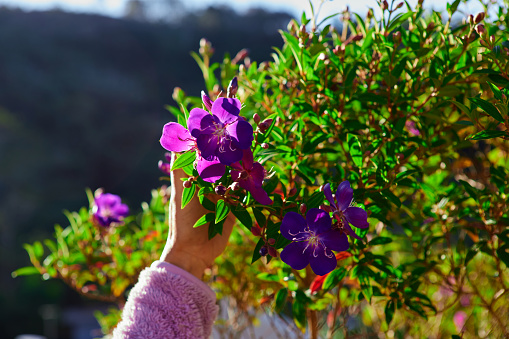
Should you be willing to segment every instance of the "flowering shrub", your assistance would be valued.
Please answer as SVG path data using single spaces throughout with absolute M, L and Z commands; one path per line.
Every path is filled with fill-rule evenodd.
M 221 233 L 224 220 L 231 213 L 238 219 L 228 249 L 209 273 L 217 277 L 212 283 L 219 296 L 232 299 L 237 309 L 236 317 L 217 322 L 220 333 L 245 331 L 256 319 L 258 310 L 270 305 L 270 311 L 292 320 L 298 329 L 309 332 L 310 337 L 333 337 L 336 332 L 367 337 L 383 332 L 390 336 L 434 337 L 463 334 L 470 337 L 508 336 L 509 293 L 509 215 L 507 199 L 509 192 L 509 107 L 509 44 L 505 30 L 509 25 L 507 6 L 494 6 L 456 22 L 459 0 L 447 5 L 448 19 L 436 12 L 426 17 L 420 1 L 415 9 L 403 4 L 380 3 L 384 16 L 377 20 L 370 10 L 365 18 L 347 11 L 341 15 L 345 29 L 341 33 L 329 26 L 321 27 L 303 16 L 300 24 L 293 20 L 283 34 L 284 47 L 275 50 L 272 61 L 258 64 L 244 56 L 211 64 L 211 45 L 204 40 L 199 54 L 193 54 L 204 75 L 206 90 L 200 97 L 190 97 L 177 87 L 173 97 L 180 107 L 169 108 L 178 121 L 165 124 L 160 142 L 165 149 L 181 154 L 172 165 L 162 162 L 158 165 L 164 173 L 180 167 L 190 176 L 183 184 L 183 208 L 196 194 L 208 212 L 193 227 L 208 227 L 210 237 Z M 134 283 L 141 268 L 155 258 L 165 240 L 164 207 L 165 188 L 154 192 L 154 200 L 144 208 L 141 218 L 125 217 L 123 226 L 102 228 L 89 221 L 91 210 L 84 209 L 78 214 L 70 214 L 70 226 L 64 230 L 57 228 L 57 243 L 47 241 L 50 255 L 40 264 L 44 251 L 40 242 L 26 247 L 38 272 L 65 280 L 77 290 L 94 283 L 103 294 L 123 300 L 125 289 Z M 117 317 L 102 318 L 106 333 Z M 102 262 L 101 270 L 89 270 L 97 262 Z M 497 17 L 485 18 L 485 13 L 497 13 Z

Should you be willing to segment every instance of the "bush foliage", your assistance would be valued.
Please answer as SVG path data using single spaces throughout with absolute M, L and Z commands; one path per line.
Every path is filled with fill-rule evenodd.
M 195 193 L 216 218 L 204 220 L 202 227 L 209 227 L 211 236 L 221 232 L 221 220 L 230 212 L 239 219 L 226 251 L 208 273 L 219 297 L 228 299 L 237 311 L 235 318 L 218 320 L 219 332 L 241 332 L 254 324 L 262 309 L 293 321 L 296 328 L 315 337 L 367 336 L 382 332 L 415 337 L 501 337 L 509 335 L 509 270 L 509 214 L 507 200 L 509 193 L 509 53 L 507 5 L 490 5 L 482 12 L 453 23 L 460 0 L 447 5 L 447 17 L 436 11 L 426 15 L 421 0 L 414 9 L 406 3 L 380 3 L 384 15 L 379 20 L 370 11 L 365 18 L 350 12 L 340 14 L 344 29 L 340 31 L 310 19 L 292 20 L 283 34 L 284 46 L 274 50 L 272 61 L 257 64 L 247 58 L 226 56 L 221 63 L 210 63 L 213 51 L 205 41 L 199 53 L 192 54 L 202 70 L 208 95 L 216 99 L 234 76 L 238 76 L 237 98 L 244 104 L 240 114 L 253 124 L 255 113 L 272 124 L 256 131 L 253 155 L 272 174 L 263 185 L 274 202 L 270 207 L 257 204 L 248 194 L 220 199 L 216 207 L 207 197 L 218 184 L 195 180 L 183 193 L 192 197 Z M 91 222 L 92 206 L 68 215 L 70 226 L 56 228 L 55 239 L 25 246 L 35 268 L 22 268 L 15 274 L 42 273 L 44 278 L 60 278 L 84 295 L 122 305 L 140 270 L 157 259 L 167 237 L 167 187 L 154 189 L 152 202 L 143 205 L 141 214 L 126 218 L 123 226 L 103 229 Z M 288 211 L 298 212 L 302 203 L 309 209 L 328 203 L 320 187 L 329 182 L 334 188 L 345 179 L 351 182 L 357 204 L 368 211 L 370 228 L 356 231 L 361 240 L 351 238 L 349 251 L 337 253 L 338 267 L 326 276 L 317 276 L 308 268 L 294 271 L 272 252 L 261 259 L 260 248 L 268 245 L 278 250 L 289 244 L 278 232 L 283 217 Z M 188 96 L 177 87 L 172 98 L 181 106 L 168 108 L 183 124 L 189 109 L 203 105 L 199 96 Z M 119 312 L 114 310 L 109 316 L 99 316 L 106 334 L 119 320 Z M 181 164 L 190 175 L 197 175 L 191 164 L 182 158 Z M 233 181 L 227 174 L 221 183 L 226 186 Z

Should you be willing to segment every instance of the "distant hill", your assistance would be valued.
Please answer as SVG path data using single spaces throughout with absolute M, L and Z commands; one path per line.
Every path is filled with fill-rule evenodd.
M 261 61 L 270 59 L 271 47 L 283 45 L 277 29 L 285 27 L 290 19 L 288 14 L 256 10 L 240 15 L 227 8 L 212 8 L 185 16 L 176 24 L 157 24 L 92 15 L 75 14 L 58 11 L 26 12 L 1 8 L 0 13 L 0 267 L 0 315 L 2 322 L 0 333 L 9 338 L 22 332 L 35 332 L 43 324 L 39 321 L 20 323 L 30 313 L 38 318 L 37 307 L 32 304 L 11 306 L 22 295 L 38 294 L 33 290 L 28 291 L 21 278 L 12 281 L 9 273 L 14 269 L 28 264 L 28 259 L 20 244 L 50 235 L 54 222 L 65 223 L 62 209 L 73 210 L 87 203 L 84 188 L 104 187 L 107 191 L 122 195 L 133 209 L 137 209 L 142 201 L 149 199 L 150 189 L 159 185 L 157 163 L 164 153 L 158 142 L 163 124 L 172 118 L 163 106 L 171 103 L 171 92 L 178 85 L 188 93 L 198 95 L 204 84 L 199 69 L 188 52 L 198 50 L 200 38 L 205 37 L 213 43 L 218 61 L 227 50 L 233 55 L 243 48 L 250 48 L 251 59 Z

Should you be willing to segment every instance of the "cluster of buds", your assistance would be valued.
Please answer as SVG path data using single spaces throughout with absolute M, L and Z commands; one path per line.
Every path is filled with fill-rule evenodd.
M 339 56 L 343 54 L 344 54 L 345 50 L 345 46 L 342 44 L 340 45 L 338 45 L 333 48 L 333 50 L 332 50 L 335 55 Z
M 272 246 L 276 243 L 276 240 L 273 238 L 269 238 L 265 244 L 265 245 L 260 248 L 259 252 L 261 256 L 265 256 L 268 254 L 273 257 L 278 257 L 278 253 L 275 247 Z
M 226 187 L 221 184 L 223 183 L 219 183 L 214 189 L 216 194 L 223 196 L 226 194 L 227 190 L 227 188 Z
M 273 121 L 273 119 L 266 119 L 261 122 L 260 123 L 261 119 L 260 116 L 256 113 L 253 115 L 253 119 L 257 126 L 258 131 L 264 134 L 271 125 Z
M 387 1 L 385 0 L 383 0 L 380 5 L 382 10 L 384 11 L 389 9 L 389 5 Z M 404 5 L 404 2 L 400 2 L 396 7 L 393 7 L 390 11 L 392 12 L 400 8 Z
M 183 183 L 183 187 L 185 188 L 189 188 L 193 185 L 193 181 L 196 179 L 194 177 L 190 177 L 185 181 Z
M 200 41 L 200 45 L 199 52 L 202 56 L 208 56 L 208 57 L 212 56 L 214 52 L 214 48 L 212 46 L 211 42 L 204 38 L 203 37 Z
M 485 16 L 485 13 L 483 12 L 479 12 L 479 13 L 475 15 L 475 18 L 471 13 L 468 17 L 468 22 L 471 26 L 475 24 L 479 24 L 480 22 L 484 20 Z
M 171 173 L 171 153 L 167 152 L 166 154 L 165 152 L 165 158 L 167 162 L 163 162 L 163 160 L 160 160 L 158 163 L 158 167 L 160 171 L 169 176 Z

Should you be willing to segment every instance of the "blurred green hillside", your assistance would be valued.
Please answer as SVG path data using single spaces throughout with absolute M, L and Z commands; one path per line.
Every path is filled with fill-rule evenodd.
M 38 310 L 42 303 L 83 303 L 59 282 L 41 282 L 39 277 L 11 278 L 10 271 L 29 264 L 28 257 L 21 244 L 49 236 L 55 223 L 66 223 L 62 209 L 73 210 L 87 204 L 84 188 L 104 187 L 106 191 L 123 196 L 133 211 L 138 209 L 141 201 L 149 200 L 150 189 L 159 185 L 157 163 L 164 153 L 158 142 L 163 124 L 173 119 L 163 106 L 172 103 L 171 95 L 174 87 L 178 86 L 188 93 L 196 95 L 204 88 L 203 78 L 189 52 L 198 50 L 200 38 L 204 37 L 211 41 L 216 51 L 215 58 L 221 58 L 227 50 L 233 55 L 243 48 L 249 48 L 251 60 L 263 61 L 270 58 L 271 46 L 283 45 L 277 29 L 285 27 L 291 17 L 287 14 L 253 10 L 241 15 L 228 8 L 212 8 L 180 17 L 178 23 L 138 21 L 56 11 L 40 12 L 27 12 L 2 8 L 0 14 L 0 267 L 0 332 L 3 338 L 10 338 L 21 333 L 42 333 L 42 322 Z

